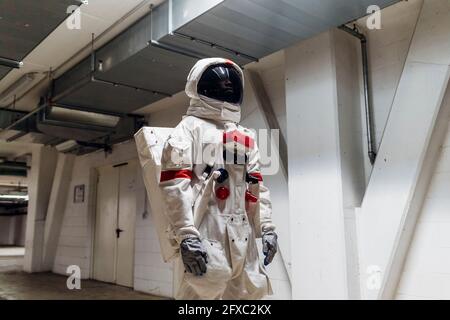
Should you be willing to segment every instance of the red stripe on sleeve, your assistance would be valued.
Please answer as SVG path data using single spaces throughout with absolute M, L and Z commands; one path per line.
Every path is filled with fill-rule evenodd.
M 248 191 L 247 190 L 245 197 L 245 199 L 247 202 L 256 203 L 258 202 L 258 198 L 254 195 Z
M 165 182 L 177 179 L 187 179 L 192 180 L 193 175 L 192 171 L 188 170 L 180 170 L 178 171 L 162 171 L 161 174 L 160 182 Z
M 258 172 L 253 172 L 255 173 L 249 173 L 250 176 L 256 179 L 260 182 L 263 182 L 263 178 L 262 174 Z

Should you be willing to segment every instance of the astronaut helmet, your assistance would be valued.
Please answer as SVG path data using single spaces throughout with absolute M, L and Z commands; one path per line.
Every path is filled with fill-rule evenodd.
M 209 66 L 203 73 L 198 83 L 197 88 L 198 94 L 212 99 L 237 105 L 241 105 L 243 100 L 244 92 L 244 88 L 242 74 L 235 66 L 235 64 L 230 62 L 231 63 L 220 63 Z

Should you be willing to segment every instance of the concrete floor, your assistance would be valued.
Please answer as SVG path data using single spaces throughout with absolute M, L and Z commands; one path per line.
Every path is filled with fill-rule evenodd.
M 81 290 L 68 290 L 66 284 L 67 277 L 62 276 L 50 273 L 30 274 L 18 271 L 0 272 L 0 299 L 15 300 L 163 300 L 163 298 L 153 296 L 136 292 L 131 289 L 108 284 L 96 281 L 86 280 L 81 280 Z
M 137 292 L 131 289 L 91 280 L 81 280 L 81 290 L 69 290 L 66 285 L 67 277 L 50 273 L 29 274 L 22 272 L 23 258 L 24 249 L 8 247 L 4 248 L 0 248 L 0 300 L 165 300 L 162 298 Z

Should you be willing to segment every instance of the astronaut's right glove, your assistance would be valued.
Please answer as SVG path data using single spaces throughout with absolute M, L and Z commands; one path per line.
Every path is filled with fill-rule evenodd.
M 201 276 L 207 272 L 207 268 L 206 264 L 208 263 L 206 250 L 203 245 L 199 238 L 188 238 L 183 240 L 180 246 L 181 255 L 185 268 L 187 272 L 192 273 L 197 276 Z
M 276 233 L 272 231 L 271 231 L 264 233 L 262 237 L 263 247 L 263 253 L 265 257 L 264 262 L 265 266 L 269 265 L 272 261 L 274 257 L 277 252 L 278 245 L 277 241 L 278 237 Z

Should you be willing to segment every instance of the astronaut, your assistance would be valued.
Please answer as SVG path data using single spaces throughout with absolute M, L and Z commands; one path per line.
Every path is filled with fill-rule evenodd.
M 271 204 L 269 191 L 264 185 L 260 169 L 259 152 L 253 132 L 239 125 L 241 118 L 241 104 L 243 100 L 244 76 L 240 67 L 232 61 L 220 58 L 201 59 L 191 70 L 186 87 L 186 92 L 191 101 L 186 115 L 167 140 L 162 153 L 160 187 L 165 203 L 165 211 L 170 224 L 169 235 L 179 244 L 180 256 L 177 262 L 178 291 L 175 298 L 187 300 L 222 299 L 229 300 L 246 299 L 259 299 L 272 294 L 271 284 L 264 267 L 271 263 L 277 251 L 277 237 L 271 217 Z M 264 261 L 259 258 L 256 238 L 262 238 Z

